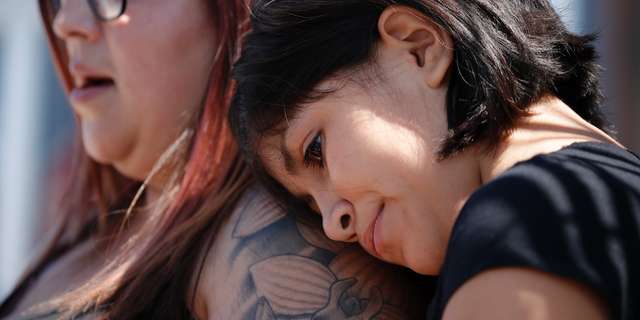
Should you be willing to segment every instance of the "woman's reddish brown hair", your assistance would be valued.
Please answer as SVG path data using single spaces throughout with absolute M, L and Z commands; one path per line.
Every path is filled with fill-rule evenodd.
M 192 301 L 187 301 L 187 297 L 194 297 L 188 290 L 193 290 L 193 279 L 197 279 L 206 253 L 219 229 L 230 215 L 240 197 L 253 182 L 226 122 L 229 102 L 233 91 L 233 85 L 230 81 L 230 69 L 239 51 L 240 38 L 249 30 L 249 9 L 244 0 L 208 0 L 216 29 L 217 50 L 211 72 L 209 88 L 200 111 L 190 129 L 195 133 L 183 143 L 182 149 L 188 152 L 186 163 L 179 167 L 175 186 L 169 186 L 163 195 L 165 206 L 157 210 L 134 239 L 122 252 L 116 260 L 108 265 L 83 287 L 50 302 L 49 307 L 69 315 L 74 315 L 94 309 L 100 310 L 102 318 L 117 319 L 179 319 L 192 318 L 189 311 Z M 64 251 L 88 237 L 91 232 L 102 232 L 113 229 L 113 216 L 122 223 L 125 215 L 112 213 L 126 211 L 142 184 L 122 176 L 113 167 L 100 164 L 90 159 L 78 140 L 75 161 L 67 190 L 62 199 L 51 240 L 27 271 L 25 277 L 36 273 Z M 68 59 L 64 43 L 54 35 L 52 28 L 54 14 L 51 0 L 38 0 L 56 68 L 67 94 L 74 85 L 67 69 Z

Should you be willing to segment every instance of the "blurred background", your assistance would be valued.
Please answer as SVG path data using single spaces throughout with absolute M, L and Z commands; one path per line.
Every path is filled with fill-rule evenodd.
M 45 218 L 56 204 L 56 200 L 64 186 L 74 139 L 75 121 L 52 65 L 39 15 L 36 0 L 0 0 L 0 301 L 9 293 L 26 265 L 41 232 Z M 640 0 L 551 0 L 552 3 L 572 30 L 579 33 L 600 32 L 599 50 L 602 56 L 601 64 L 605 68 L 604 89 L 607 97 L 606 112 L 609 118 L 617 127 L 619 141 L 635 152 L 640 151 L 640 82 Z

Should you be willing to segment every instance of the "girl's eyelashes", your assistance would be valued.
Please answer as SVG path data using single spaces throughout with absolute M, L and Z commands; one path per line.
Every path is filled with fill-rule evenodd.
M 322 135 L 320 131 L 314 139 L 308 146 L 305 151 L 303 161 L 303 165 L 307 168 L 311 167 L 312 168 L 322 168 L 323 166 L 322 140 Z

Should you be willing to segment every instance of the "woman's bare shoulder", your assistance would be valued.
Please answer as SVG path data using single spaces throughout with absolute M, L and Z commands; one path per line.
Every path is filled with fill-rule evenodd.
M 358 319 L 392 319 L 423 319 L 429 293 L 432 289 L 430 280 L 416 275 L 404 268 L 384 263 L 367 254 L 359 245 L 334 242 L 326 238 L 322 230 L 315 229 L 295 221 L 273 205 L 262 189 L 256 188 L 247 194 L 220 233 L 208 254 L 198 285 L 196 314 L 200 320 L 209 319 L 238 319 L 257 320 L 308 316 L 325 319 L 344 319 L 359 314 Z
M 489 270 L 481 273 L 472 278 L 460 287 L 452 296 L 446 306 L 443 316 L 443 320 L 476 319 L 480 320 L 487 319 L 495 320 L 506 319 L 513 320 L 536 319 L 542 320 L 553 319 L 569 319 L 604 320 L 609 318 L 605 302 L 593 289 L 577 282 L 533 269 L 511 267 Z

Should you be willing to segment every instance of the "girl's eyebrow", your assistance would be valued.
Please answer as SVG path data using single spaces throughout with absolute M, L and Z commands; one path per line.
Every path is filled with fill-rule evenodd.
M 287 173 L 292 176 L 295 176 L 297 172 L 297 167 L 291 153 L 286 146 L 285 135 L 281 135 L 279 140 L 279 146 L 280 152 L 284 161 L 285 169 Z M 291 194 L 300 199 L 301 199 L 310 205 L 314 199 L 309 193 L 305 193 L 299 194 L 294 192 L 290 190 Z
M 281 155 L 284 161 L 284 164 L 286 172 L 291 175 L 295 175 L 297 170 L 296 169 L 294 158 L 291 153 L 288 149 L 286 143 L 286 135 L 282 134 L 283 135 L 280 135 L 279 147 Z

